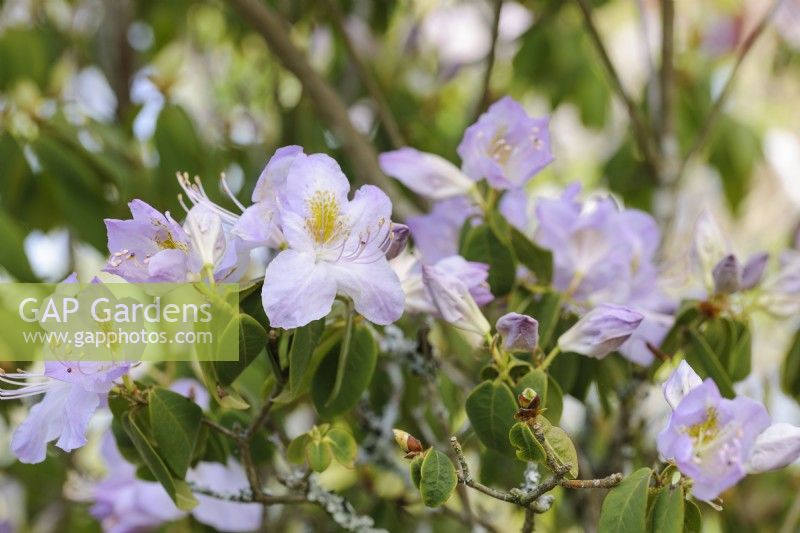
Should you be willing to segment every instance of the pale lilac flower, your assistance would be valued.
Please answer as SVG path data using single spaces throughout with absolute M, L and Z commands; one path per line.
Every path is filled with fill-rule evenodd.
M 225 227 L 219 214 L 204 204 L 198 204 L 190 209 L 183 226 L 190 243 L 190 250 L 188 262 L 187 281 L 193 281 L 203 278 L 204 273 L 210 271 L 216 281 L 234 282 L 240 279 L 247 267 L 249 260 L 249 245 L 231 233 L 230 227 Z
M 707 501 L 715 499 L 724 491 L 734 485 L 748 473 L 764 472 L 788 465 L 800 456 L 800 429 L 785 423 L 770 424 L 770 418 L 764 406 L 754 400 L 741 396 L 731 399 L 722 398 L 716 385 L 710 378 L 703 381 L 683 360 L 663 386 L 665 398 L 673 410 L 667 426 L 658 436 L 658 451 L 665 459 L 672 460 L 683 474 L 692 479 L 692 493 L 696 498 Z
M 120 453 L 111 432 L 107 432 L 103 438 L 101 449 L 108 473 L 105 478 L 96 484 L 92 491 L 94 503 L 91 509 L 92 516 L 99 520 L 105 533 L 129 533 L 154 529 L 166 522 L 174 521 L 186 515 L 178 509 L 162 485 L 158 482 L 141 480 L 136 475 L 136 467 L 125 460 Z
M 600 359 L 619 348 L 634 332 L 643 320 L 643 315 L 627 307 L 609 304 L 603 304 L 591 310 L 559 338 L 558 343 L 559 348 L 565 352 L 573 352 Z
M 117 275 L 132 283 L 159 282 L 184 282 L 188 271 L 189 241 L 182 227 L 167 213 L 162 214 L 141 200 L 133 200 L 129 206 L 134 219 L 127 220 L 105 219 L 108 236 L 108 248 L 111 256 L 104 271 Z
M 11 444 L 12 453 L 23 463 L 38 463 L 44 461 L 48 443 L 55 440 L 58 447 L 66 451 L 82 447 L 87 441 L 85 434 L 91 416 L 105 399 L 115 380 L 127 373 L 130 367 L 130 363 L 88 362 L 70 362 L 52 361 L 46 363 L 44 373 L 23 372 L 11 373 L 0 372 L 0 383 L 16 387 L 11 389 L 0 389 L 0 399 L 17 399 L 44 394 L 44 398 L 32 407 L 25 421 L 15 430 Z
M 529 316 L 512 312 L 504 315 L 497 320 L 496 325 L 496 329 L 502 338 L 503 342 L 502 347 L 507 350 L 518 351 L 533 351 L 538 344 L 539 332 L 539 326 L 538 321 Z
M 479 209 L 465 196 L 451 198 L 435 203 L 428 214 L 408 217 L 406 221 L 412 235 L 416 248 L 420 251 L 427 262 L 433 263 L 447 257 L 458 254 L 458 240 L 464 224 L 468 219 L 479 216 Z
M 422 268 L 423 262 L 420 258 L 410 253 L 400 255 L 391 262 L 392 267 L 399 276 L 405 296 L 405 302 L 406 310 L 412 313 L 419 313 L 440 316 L 431 296 L 430 292 L 423 280 Z M 485 305 L 494 299 L 487 282 L 489 266 L 484 263 L 469 261 L 458 255 L 454 255 L 442 259 L 433 264 L 438 271 L 458 279 L 466 286 L 468 291 L 479 307 Z
M 673 325 L 675 320 L 674 314 L 668 314 L 641 309 L 636 309 L 645 317 L 627 341 L 620 346 L 619 353 L 632 362 L 645 367 L 651 365 L 655 359 L 654 355 L 650 347 L 659 347 Z
M 549 124 L 549 117 L 531 118 L 522 106 L 510 97 L 505 97 L 492 104 L 489 108 L 477 121 L 467 129 L 457 151 L 461 159 L 464 173 L 476 181 L 485 178 L 494 189 L 509 189 L 523 186 L 528 180 L 553 161 L 550 145 Z
M 388 175 L 398 180 L 416 193 L 431 200 L 441 200 L 465 195 L 469 193 L 476 184 L 456 166 L 445 159 L 437 155 L 420 151 L 413 148 L 405 147 L 400 149 L 380 154 L 379 161 L 382 170 Z
M 491 328 L 465 283 L 457 277 L 446 273 L 441 269 L 435 266 L 424 265 L 422 269 L 422 278 L 431 300 L 442 319 L 458 328 L 484 335 L 488 334 Z
M 712 275 L 714 282 L 714 291 L 718 294 L 731 294 L 739 290 L 741 282 L 741 270 L 737 257 L 732 254 L 728 254 L 719 261 L 712 270 Z
M 273 327 L 296 328 L 329 314 L 337 292 L 353 299 L 356 310 L 370 321 L 380 324 L 388 324 L 398 319 L 403 311 L 403 292 L 398 278 L 389 265 L 385 253 L 391 243 L 391 201 L 379 188 L 369 185 L 361 186 L 351 202 L 347 197 L 350 185 L 336 162 L 324 154 L 305 155 L 299 154 L 289 169 L 286 187 L 279 200 L 279 213 L 282 230 L 289 248 L 279 253 L 267 267 L 262 294 L 263 305 Z
M 195 493 L 198 504 L 192 511 L 192 515 L 200 522 L 221 531 L 232 532 L 243 532 L 260 530 L 263 508 L 260 503 L 243 503 L 224 500 L 203 494 Z M 239 494 L 250 491 L 250 487 L 244 468 L 232 458 L 228 458 L 226 465 L 212 462 L 200 462 L 187 473 L 186 479 L 197 486 L 226 494 Z
M 246 242 L 255 245 L 262 245 L 277 249 L 284 240 L 280 227 L 280 223 L 278 215 L 278 197 L 285 187 L 287 175 L 292 164 L 303 151 L 302 147 L 292 145 L 279 148 L 268 162 L 259 177 L 251 197 L 253 205 L 245 209 L 233 226 L 232 233 Z

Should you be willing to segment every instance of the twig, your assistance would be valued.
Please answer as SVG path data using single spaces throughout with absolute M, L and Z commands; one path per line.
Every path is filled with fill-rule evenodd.
M 623 478 L 622 474 L 618 473 L 615 473 L 601 479 L 583 480 L 562 480 L 559 484 L 563 487 L 573 489 L 585 489 L 608 488 L 612 488 L 621 482 Z
M 375 104 L 377 113 L 393 147 L 397 149 L 406 145 L 397 122 L 386 99 L 382 90 L 355 46 L 347 31 L 341 9 L 336 0 L 327 0 L 333 23 L 342 40 L 359 77 L 366 90 Z
M 418 211 L 400 192 L 394 182 L 384 175 L 378 164 L 376 151 L 363 135 L 355 128 L 350 119 L 347 107 L 339 96 L 308 62 L 303 52 L 292 43 L 285 20 L 265 3 L 255 0 L 227 0 L 248 24 L 259 33 L 274 54 L 286 68 L 296 76 L 316 108 L 318 115 L 341 141 L 345 155 L 349 158 L 357 178 L 364 182 L 370 182 L 384 189 L 393 200 L 394 210 L 401 218 Z
M 625 89 L 618 73 L 612 62 L 594 22 L 591 8 L 587 0 L 576 0 L 581 10 L 586 27 L 616 92 L 624 104 L 634 130 L 634 140 L 637 144 L 647 164 L 651 169 L 654 175 L 658 176 L 660 169 L 659 159 L 652 142 L 652 136 L 634 101 Z
M 534 531 L 535 523 L 535 513 L 533 509 L 527 508 L 525 511 L 525 516 L 524 523 L 522 529 L 522 533 L 531 533 Z
M 269 398 L 262 406 L 257 417 L 251 424 L 242 436 L 243 440 L 250 441 L 258 430 L 265 424 L 268 418 L 276 399 L 280 394 L 283 388 L 282 384 L 278 382 L 275 387 Z
M 474 122 L 488 106 L 491 94 L 490 86 L 491 78 L 495 60 L 497 43 L 499 34 L 500 17 L 502 9 L 503 0 L 494 0 L 493 5 L 494 8 L 493 13 L 491 41 L 490 49 L 486 59 L 486 63 L 482 85 L 482 90 L 473 121 Z
M 686 167 L 702 148 L 706 142 L 730 94 L 740 68 L 748 54 L 769 24 L 776 11 L 781 5 L 783 0 L 775 0 L 762 17 L 756 26 L 743 42 L 738 53 L 731 72 L 705 120 L 694 142 L 684 158 L 678 170 L 678 176 L 682 175 Z
M 659 129 L 658 136 L 662 166 L 659 178 L 659 186 L 670 185 L 678 180 L 678 173 L 680 166 L 678 150 L 678 144 L 675 133 L 674 99 L 675 95 L 674 54 L 674 32 L 675 9 L 674 0 L 662 0 L 662 35 L 660 85 L 660 110 L 658 124 Z
M 252 503 L 257 502 L 267 505 L 306 503 L 312 503 L 302 494 L 290 494 L 280 495 L 264 494 L 262 498 L 258 500 L 254 499 L 252 493 L 246 490 L 235 493 L 227 493 L 219 492 L 209 488 L 198 486 L 192 483 L 189 483 L 192 492 L 212 497 L 220 500 L 243 503 Z
M 239 437 L 239 435 L 231 430 L 207 418 L 203 418 L 202 423 L 221 434 L 233 440 L 237 440 Z

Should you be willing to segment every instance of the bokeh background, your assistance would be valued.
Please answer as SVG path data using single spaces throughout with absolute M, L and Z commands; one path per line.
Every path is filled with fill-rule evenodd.
M 126 218 L 128 201 L 137 197 L 181 217 L 176 170 L 202 177 L 210 196 L 228 206 L 217 179 L 223 172 L 234 194 L 247 199 L 264 163 L 277 147 L 292 143 L 335 156 L 356 183 L 374 177 L 370 167 L 342 147 L 343 137 L 329 122 L 329 109 L 290 71 L 231 0 L 0 0 L 0 279 L 57 281 L 76 270 L 87 276 L 97 273 L 106 255 L 104 218 Z M 664 261 L 679 282 L 693 222 L 702 208 L 711 209 L 724 225 L 740 254 L 780 248 L 795 241 L 800 209 L 800 1 L 784 0 L 744 58 L 730 94 L 707 140 L 678 180 L 664 181 L 650 171 L 639 153 L 626 111 L 604 69 L 576 2 L 561 0 L 504 1 L 470 0 L 274 0 L 266 2 L 312 67 L 345 106 L 351 124 L 378 153 L 405 144 L 452 159 L 464 129 L 489 102 L 508 94 L 521 101 L 532 115 L 550 114 L 555 162 L 535 179 L 532 188 L 547 194 L 574 180 L 613 192 L 628 205 L 652 211 L 666 224 Z M 773 3 L 768 0 L 679 0 L 675 2 L 675 139 L 680 153 L 689 150 L 749 38 Z M 67 475 L 68 465 L 53 460 L 33 468 L 13 463 L 7 452 L 8 427 L 15 415 L 11 406 L 0 404 L 0 504 L 39 531 L 92 527 L 81 500 L 81 480 Z M 655 107 L 661 39 L 660 2 L 655 0 L 591 1 L 596 25 L 625 88 L 646 117 Z M 709 530 L 759 526 L 759 531 L 794 531 L 800 512 L 800 478 L 792 471 L 748 479 L 727 512 L 708 521 Z M 756 339 L 752 388 L 768 391 L 774 418 L 798 423 L 797 403 L 778 392 L 773 379 L 791 333 L 765 324 Z M 425 207 L 394 183 L 388 193 L 410 209 Z

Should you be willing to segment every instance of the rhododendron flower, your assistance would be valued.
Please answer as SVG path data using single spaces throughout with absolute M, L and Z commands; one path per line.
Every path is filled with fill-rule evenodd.
M 523 186 L 533 176 L 554 160 L 550 148 L 549 117 L 534 118 L 529 116 L 523 107 L 510 97 L 505 97 L 492 104 L 489 108 L 477 121 L 467 129 L 457 151 L 461 158 L 463 171 L 475 181 L 485 178 L 494 189 L 509 189 Z
M 430 291 L 423 279 L 422 267 L 423 263 L 418 257 L 410 253 L 401 255 L 390 263 L 398 274 L 404 291 L 406 308 L 409 312 L 430 314 L 441 317 L 432 299 Z M 440 260 L 433 264 L 438 271 L 449 276 L 455 277 L 463 283 L 478 306 L 482 306 L 493 300 L 487 280 L 489 266 L 484 263 L 469 261 L 460 256 L 454 255 Z
M 537 347 L 539 335 L 539 326 L 538 321 L 529 316 L 512 312 L 504 315 L 497 320 L 496 324 L 496 328 L 503 340 L 502 347 L 507 350 L 532 351 Z
M 484 335 L 488 334 L 491 328 L 466 284 L 459 278 L 449 274 L 436 266 L 424 265 L 422 269 L 422 278 L 431 300 L 442 319 L 458 328 Z
M 459 235 L 466 220 L 479 215 L 478 207 L 472 203 L 468 197 L 460 196 L 434 203 L 431 211 L 427 214 L 408 217 L 406 221 L 413 237 L 415 246 L 422 254 L 426 262 L 432 263 L 453 255 L 458 255 L 458 247 Z
M 561 350 L 567 352 L 573 352 L 596 358 L 602 358 L 623 345 L 639 326 L 644 317 L 639 313 L 627 307 L 608 304 L 603 304 L 591 310 L 559 338 L 558 345 Z
M 723 398 L 713 380 L 702 380 L 686 362 L 682 361 L 663 386 L 664 395 L 673 410 L 667 426 L 658 436 L 658 450 L 663 457 L 674 462 L 681 472 L 692 480 L 692 495 L 701 500 L 713 500 L 744 477 L 748 473 L 756 473 L 783 467 L 797 459 L 800 454 L 800 429 L 784 423 L 770 425 L 770 418 L 764 406 L 754 400 L 741 396 L 731 399 Z
M 0 388 L 0 399 L 16 399 L 44 394 L 44 398 L 32 407 L 25 421 L 15 430 L 11 444 L 12 453 L 23 463 L 39 463 L 45 459 L 47 444 L 55 440 L 58 447 L 68 452 L 86 444 L 87 440 L 85 434 L 90 418 L 107 395 L 115 380 L 127 373 L 130 367 L 130 363 L 88 362 L 50 362 L 46 363 L 43 373 L 22 372 L 12 373 L 0 373 L 0 383 L 16 387 L 12 389 Z
M 168 213 L 162 214 L 146 203 L 140 200 L 134 200 L 128 204 L 134 219 L 126 220 L 105 219 L 108 237 L 108 248 L 111 256 L 104 271 L 117 275 L 132 283 L 157 282 L 180 282 L 185 281 L 188 269 L 189 251 L 189 239 L 183 229 Z
M 137 531 L 154 529 L 164 523 L 181 518 L 185 513 L 178 509 L 162 485 L 154 481 L 147 481 L 137 478 L 135 466 L 127 462 L 121 455 L 111 432 L 107 432 L 103 437 L 101 448 L 102 455 L 108 474 L 92 488 L 92 496 L 94 503 L 90 511 L 93 516 L 101 522 L 103 529 L 106 533 L 126 533 Z
M 553 284 L 557 290 L 568 293 L 577 305 L 589 307 L 602 303 L 608 303 L 628 306 L 644 316 L 641 327 L 620 350 L 625 357 L 638 364 L 649 365 L 655 358 L 647 347 L 647 343 L 658 345 L 671 326 L 675 304 L 665 296 L 659 286 L 659 273 L 654 261 L 661 239 L 657 224 L 649 214 L 633 209 L 622 209 L 611 197 L 601 197 L 582 202 L 578 198 L 581 186 L 576 183 L 567 188 L 559 198 L 539 198 L 534 204 L 525 193 L 509 191 L 501 204 L 501 210 L 508 220 L 521 230 L 530 234 L 535 242 L 553 253 L 554 269 Z M 535 217 L 535 223 L 529 220 L 532 211 Z M 528 230 L 533 226 L 537 229 L 531 234 Z
M 298 155 L 289 170 L 286 187 L 279 199 L 279 217 L 288 248 L 277 255 L 267 267 L 262 294 L 263 304 L 272 327 L 296 328 L 327 315 L 338 292 L 352 298 L 356 310 L 369 320 L 378 324 L 388 324 L 398 319 L 403 311 L 403 292 L 398 278 L 389 265 L 385 254 L 392 242 L 391 201 L 379 188 L 369 185 L 361 186 L 351 202 L 347 197 L 350 185 L 336 162 L 325 154 Z
M 303 151 L 302 147 L 292 145 L 279 148 L 268 162 L 259 177 L 251 197 L 253 205 L 245 209 L 234 225 L 232 233 L 251 245 L 263 245 L 273 248 L 277 248 L 285 241 L 280 228 L 278 212 L 278 197 L 285 185 L 287 175 L 292 164 Z

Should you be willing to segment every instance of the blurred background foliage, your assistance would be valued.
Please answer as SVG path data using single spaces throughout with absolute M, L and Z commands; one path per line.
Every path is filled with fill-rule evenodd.
M 245 19 L 224 0 L 0 0 L 0 265 L 8 277 L 23 281 L 58 280 L 87 261 L 96 268 L 106 253 L 103 218 L 127 218 L 127 202 L 136 197 L 181 216 L 176 171 L 201 175 L 211 198 L 228 205 L 214 178 L 224 173 L 237 196 L 247 199 L 265 162 L 277 147 L 292 143 L 336 156 L 350 177 L 359 173 L 296 77 L 287 71 Z M 560 0 L 503 1 L 493 48 L 495 1 L 401 0 L 271 0 L 265 3 L 286 21 L 293 41 L 346 105 L 352 123 L 380 153 L 399 144 L 379 119 L 380 109 L 342 36 L 345 32 L 398 123 L 400 142 L 456 160 L 455 147 L 486 102 L 508 94 L 521 101 L 532 114 L 551 114 L 556 162 L 536 179 L 533 188 L 555 188 L 574 180 L 610 189 L 629 205 L 649 210 L 672 223 L 667 236 L 671 243 L 682 243 L 700 207 L 716 209 L 746 251 L 773 247 L 786 240 L 800 213 L 800 89 L 800 6 L 786 0 L 743 64 L 732 93 L 703 147 L 678 180 L 666 181 L 649 168 L 640 151 L 626 113 L 600 61 L 576 2 Z M 690 152 L 745 40 L 771 2 L 759 0 L 677 0 L 675 28 L 675 138 L 679 154 Z M 660 30 L 658 0 L 592 0 L 595 21 L 625 88 L 649 123 L 655 118 Z M 797 490 L 799 480 L 787 473 L 747 478 L 736 495 L 743 501 L 715 519 L 720 528 L 777 528 L 790 503 L 771 498 L 771 487 Z M 4 470 L 38 490 L 28 491 L 28 514 L 43 521 L 66 475 L 62 465 L 49 460 L 44 468 L 16 464 Z M 458 406 L 463 399 L 455 384 L 443 383 L 444 400 Z M 385 516 L 394 516 L 391 483 L 377 489 L 387 494 Z M 70 525 L 89 528 L 84 510 L 76 509 Z M 489 78 L 485 74 L 491 51 L 494 58 Z M 0 446 L 10 433 L 0 426 Z M 380 397 L 380 375 L 371 388 Z M 380 524 L 382 509 L 370 512 Z

